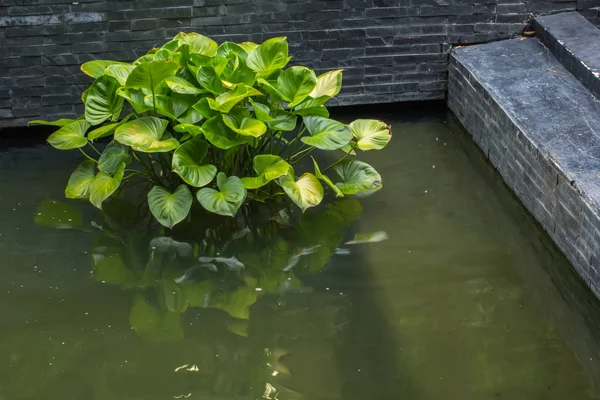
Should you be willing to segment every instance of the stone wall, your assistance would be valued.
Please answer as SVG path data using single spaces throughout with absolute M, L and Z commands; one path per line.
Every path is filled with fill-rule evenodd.
M 598 0 L 281 0 L 5 0 L 0 5 L 0 127 L 24 125 L 28 119 L 70 117 L 81 111 L 80 95 L 90 80 L 79 71 L 79 64 L 94 59 L 131 60 L 169 39 L 181 30 L 201 32 L 217 40 L 252 41 L 260 42 L 272 36 L 288 36 L 295 63 L 304 64 L 319 71 L 344 68 L 344 87 L 338 105 L 377 103 L 444 98 L 447 85 L 448 52 L 452 45 L 486 42 L 518 34 L 532 15 L 576 9 L 578 1 L 588 9 Z

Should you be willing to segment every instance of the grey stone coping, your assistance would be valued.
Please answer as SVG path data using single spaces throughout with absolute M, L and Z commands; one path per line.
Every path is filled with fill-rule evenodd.
M 554 160 L 566 177 L 577 186 L 588 199 L 597 213 L 600 205 L 600 102 L 553 57 L 548 50 L 537 39 L 515 39 L 458 49 L 453 53 L 455 58 L 460 61 L 489 93 L 519 128 L 544 156 Z
M 536 36 L 572 74 L 584 84 L 596 97 L 600 98 L 600 30 L 592 24 L 578 12 L 567 12 L 553 15 L 538 17 L 534 20 L 534 25 Z

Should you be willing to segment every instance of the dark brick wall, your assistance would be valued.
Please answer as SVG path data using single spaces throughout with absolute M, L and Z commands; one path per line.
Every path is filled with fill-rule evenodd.
M 518 34 L 532 15 L 577 9 L 577 0 L 222 0 L 3 0 L 0 4 L 0 127 L 24 125 L 31 118 L 51 118 L 72 116 L 81 111 L 80 94 L 90 81 L 79 70 L 79 64 L 92 59 L 131 60 L 169 39 L 181 30 L 192 30 L 211 36 L 216 40 L 253 41 L 260 42 L 270 37 L 287 35 L 295 63 L 306 65 L 319 71 L 344 67 L 344 87 L 338 105 L 433 99 L 444 98 L 447 85 L 448 52 L 452 45 L 491 41 Z M 578 0 L 587 9 L 599 0 Z

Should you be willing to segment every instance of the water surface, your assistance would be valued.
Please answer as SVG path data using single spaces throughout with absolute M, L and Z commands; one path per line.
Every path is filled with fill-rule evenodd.
M 27 147 L 4 146 L 0 155 L 0 245 L 3 277 L 0 283 L 0 394 L 2 400 L 41 399 L 259 399 L 354 400 L 375 399 L 598 399 L 600 375 L 598 328 L 599 305 L 571 271 L 569 265 L 507 189 L 470 140 L 443 112 L 399 112 L 361 117 L 383 119 L 393 124 L 393 139 L 386 150 L 361 155 L 383 175 L 384 188 L 369 199 L 336 201 L 307 213 L 296 227 L 282 218 L 249 215 L 249 228 L 228 224 L 208 233 L 196 226 L 180 229 L 175 242 L 165 239 L 171 234 L 146 223 L 147 211 L 133 198 L 122 199 L 103 216 L 84 203 L 64 201 L 62 192 L 68 176 L 79 161 L 78 155 L 57 151 L 42 145 Z M 388 240 L 364 244 L 346 244 L 356 233 L 386 232 Z M 207 227 L 222 223 L 207 220 Z

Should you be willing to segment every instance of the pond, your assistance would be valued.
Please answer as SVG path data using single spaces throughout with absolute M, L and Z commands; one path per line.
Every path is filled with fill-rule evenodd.
M 287 214 L 265 215 L 259 208 L 247 216 L 247 225 L 224 223 L 224 218 L 180 229 L 175 236 L 150 223 L 144 203 L 134 197 L 114 200 L 101 215 L 91 205 L 63 199 L 65 181 L 79 160 L 77 154 L 60 152 L 44 145 L 20 146 L 5 141 L 0 150 L 0 242 L 3 275 L 0 286 L 0 400 L 140 399 L 297 399 L 316 400 L 413 399 L 600 399 L 599 304 L 572 272 L 571 267 L 510 192 L 467 135 L 441 110 L 413 110 L 363 115 L 392 122 L 393 139 L 384 151 L 363 155 L 383 176 L 384 188 L 369 198 L 337 200 L 308 211 L 298 222 Z

